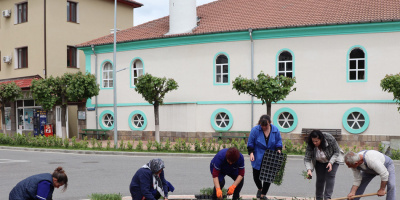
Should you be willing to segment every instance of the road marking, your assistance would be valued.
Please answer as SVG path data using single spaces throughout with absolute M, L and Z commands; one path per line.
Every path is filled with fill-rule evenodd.
M 26 162 L 30 162 L 27 160 L 19 160 L 5 159 L 0 159 L 0 164 L 5 163 L 17 163 Z

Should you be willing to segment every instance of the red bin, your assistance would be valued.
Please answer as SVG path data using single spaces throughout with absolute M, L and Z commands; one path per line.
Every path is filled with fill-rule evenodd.
M 53 128 L 51 124 L 47 124 L 49 125 L 45 125 L 44 128 L 44 134 L 46 137 L 51 136 L 53 136 Z

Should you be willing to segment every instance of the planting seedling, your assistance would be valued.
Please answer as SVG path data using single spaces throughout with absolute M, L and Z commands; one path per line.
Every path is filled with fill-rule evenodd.
M 308 171 L 303 170 L 301 175 L 305 178 L 303 179 L 308 179 L 310 184 L 312 177 L 312 175 L 309 176 L 307 172 Z

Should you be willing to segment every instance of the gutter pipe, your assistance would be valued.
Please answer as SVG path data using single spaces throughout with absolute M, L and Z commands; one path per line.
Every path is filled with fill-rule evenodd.
M 97 54 L 95 52 L 94 45 L 91 45 L 91 48 L 95 57 L 95 72 L 96 82 L 97 80 L 97 73 L 98 75 L 97 68 L 98 63 Z M 97 110 L 98 102 L 98 98 L 96 95 L 95 100 L 95 113 L 96 121 L 95 119 L 96 123 L 96 129 L 98 129 L 98 108 Z
M 254 43 L 252 33 L 253 30 L 251 28 L 249 29 L 248 30 L 251 42 L 251 79 L 254 80 Z M 254 96 L 251 96 L 251 120 L 250 131 L 253 126 L 254 124 Z
M 47 78 L 47 30 L 46 25 L 47 27 L 46 18 L 46 0 L 44 0 L 44 76 L 46 80 Z

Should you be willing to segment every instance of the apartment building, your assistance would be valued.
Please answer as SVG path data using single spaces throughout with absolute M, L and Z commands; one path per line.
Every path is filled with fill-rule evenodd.
M 1 12 L 0 21 L 0 83 L 14 81 L 23 89 L 24 97 L 6 106 L 6 128 L 13 133 L 33 132 L 33 124 L 34 112 L 41 107 L 32 98 L 29 88 L 33 79 L 61 76 L 65 73 L 85 72 L 85 57 L 82 51 L 77 51 L 76 44 L 95 38 L 109 34 L 114 29 L 114 0 L 108 0 L 26 0 L 0 0 L 0 7 Z M 142 4 L 132 0 L 117 0 L 117 29 L 125 29 L 133 26 L 134 9 L 142 6 Z M 77 105 L 72 103 L 68 107 L 69 137 L 76 136 L 78 130 Z M 58 107 L 47 113 L 47 123 L 52 124 L 57 135 L 61 133 L 61 123 L 60 119 L 61 109 Z

